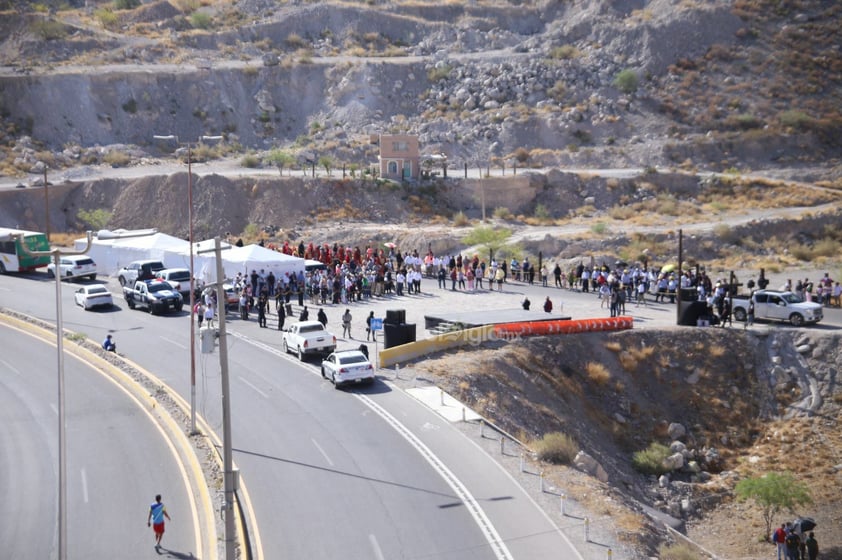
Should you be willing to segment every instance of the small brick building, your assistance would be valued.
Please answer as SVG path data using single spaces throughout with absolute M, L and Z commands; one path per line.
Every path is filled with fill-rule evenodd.
M 417 180 L 420 175 L 420 162 L 421 158 L 418 137 L 414 135 L 394 135 L 380 134 L 379 139 L 380 152 L 379 156 L 380 172 L 380 177 L 398 180 Z

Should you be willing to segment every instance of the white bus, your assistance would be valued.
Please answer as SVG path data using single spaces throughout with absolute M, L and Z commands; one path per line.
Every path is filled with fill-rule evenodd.
M 31 251 L 50 251 L 50 245 L 45 233 L 0 227 L 0 275 L 9 272 L 26 272 L 45 266 L 50 263 L 51 259 L 49 255 L 32 256 L 23 251 L 24 244 Z M 22 239 L 16 239 L 15 235 L 23 235 Z

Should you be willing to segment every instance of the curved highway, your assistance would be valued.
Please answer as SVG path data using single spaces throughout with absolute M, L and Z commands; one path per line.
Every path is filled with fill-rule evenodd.
M 161 493 L 173 519 L 164 538 L 165 553 L 185 558 L 199 554 L 198 531 L 185 472 L 153 420 L 133 398 L 114 382 L 68 354 L 65 362 L 67 471 L 67 558 L 103 558 L 142 559 L 154 554 L 152 531 L 146 525 L 147 510 L 156 493 Z M 56 357 L 55 345 L 0 322 L 0 337 L 4 351 L 0 353 L 0 480 L 2 530 L 0 534 L 0 548 L 6 558 L 56 558 L 58 553 L 57 505 L 58 485 L 58 435 Z
M 257 558 L 389 558 L 481 559 L 578 558 L 556 527 L 515 482 L 492 459 L 439 416 L 381 380 L 361 392 L 337 391 L 320 377 L 316 366 L 303 364 L 280 353 L 280 333 L 251 323 L 229 322 L 229 351 L 234 457 L 250 496 L 257 523 L 251 534 Z M 158 317 L 127 309 L 121 298 L 114 297 L 121 309 L 100 313 L 85 312 L 72 304 L 72 283 L 63 290 L 65 327 L 98 340 L 113 331 L 120 352 L 150 371 L 189 400 L 188 314 Z M 32 276 L 9 276 L 0 278 L 0 304 L 49 321 L 54 321 L 53 284 L 40 274 Z M 218 354 L 197 354 L 197 410 L 219 434 L 222 428 Z

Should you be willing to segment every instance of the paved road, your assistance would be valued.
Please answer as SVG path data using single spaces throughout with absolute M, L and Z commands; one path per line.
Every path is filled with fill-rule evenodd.
M 67 502 L 67 552 L 69 558 L 104 558 L 139 559 L 154 556 L 152 531 L 145 524 L 147 509 L 155 493 L 162 492 L 173 519 L 165 538 L 165 547 L 173 554 L 196 555 L 200 547 L 184 472 L 163 435 L 142 408 L 123 389 L 77 359 L 68 357 L 65 362 L 66 382 Z M 4 351 L 0 353 L 0 473 L 0 525 L 0 547 L 5 558 L 56 558 L 58 553 L 57 504 L 58 434 L 55 346 L 0 323 L 0 337 Z
M 409 557 L 497 559 L 550 557 L 569 546 L 550 520 L 496 463 L 430 410 L 382 381 L 356 395 L 337 390 L 320 378 L 314 365 L 301 366 L 291 357 L 279 355 L 280 338 L 277 330 L 258 329 L 254 322 L 232 322 L 230 344 L 234 455 L 252 500 L 258 523 L 253 537 L 268 557 L 335 557 L 369 559 Z M 65 289 L 65 326 L 97 340 L 112 330 L 122 353 L 141 364 L 186 397 L 189 393 L 187 369 L 187 315 L 156 317 L 126 309 L 102 313 L 87 313 L 71 304 L 72 289 Z M 53 315 L 52 284 L 42 275 L 37 277 L 0 277 L 0 305 L 11 306 L 49 321 Z M 222 431 L 217 356 L 200 356 L 198 367 L 198 409 L 214 429 Z M 13 294 L 25 292 L 30 296 L 22 301 Z M 569 549 L 565 557 L 578 557 Z

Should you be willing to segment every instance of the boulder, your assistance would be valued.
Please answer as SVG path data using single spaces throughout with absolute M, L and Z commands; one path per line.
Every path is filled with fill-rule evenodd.
M 580 451 L 574 459 L 574 464 L 576 468 L 596 478 L 602 482 L 608 482 L 608 474 L 600 464 L 592 457 L 584 451 Z
M 681 469 L 685 463 L 685 459 L 683 453 L 675 453 L 664 459 L 663 464 L 664 468 L 670 470 L 674 470 Z
M 671 440 L 678 440 L 682 438 L 686 435 L 686 428 L 682 424 L 678 423 L 670 423 L 668 429 L 668 434 Z

